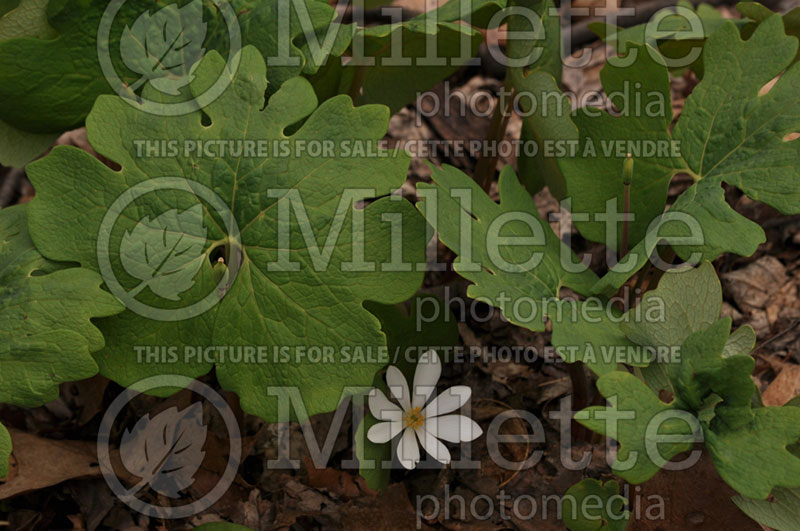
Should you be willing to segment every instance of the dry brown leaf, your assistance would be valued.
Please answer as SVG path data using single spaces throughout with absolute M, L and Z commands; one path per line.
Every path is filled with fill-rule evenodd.
M 800 365 L 784 364 L 774 381 L 770 384 L 762 396 L 763 403 L 768 406 L 782 406 L 800 394 Z
M 797 284 L 789 278 L 784 265 L 775 257 L 766 255 L 744 268 L 727 273 L 722 276 L 726 294 L 732 298 L 745 316 L 747 324 L 752 326 L 760 338 L 768 336 L 779 317 L 788 317 L 792 314 L 800 315 L 800 300 L 797 295 Z
M 97 460 L 95 443 L 84 441 L 68 441 L 47 439 L 10 428 L 13 446 L 10 471 L 7 480 L 0 484 L 0 500 L 55 485 L 71 479 L 102 477 L 102 473 Z
M 308 481 L 310 486 L 318 489 L 324 489 L 328 492 L 340 497 L 347 499 L 355 498 L 362 495 L 375 496 L 377 493 L 368 488 L 364 479 L 360 476 L 356 476 L 345 471 L 329 468 L 319 469 L 315 467 L 312 460 L 308 457 L 304 458 L 306 470 L 308 474 Z
M 71 496 L 80 509 L 83 521 L 85 526 L 88 531 L 93 531 L 98 528 L 111 511 L 117 501 L 116 497 L 113 493 L 107 486 L 104 480 L 98 479 L 87 481 L 78 481 L 70 482 L 67 487 Z

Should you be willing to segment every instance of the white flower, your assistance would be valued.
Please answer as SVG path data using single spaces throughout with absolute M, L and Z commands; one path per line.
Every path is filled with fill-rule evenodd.
M 448 464 L 451 458 L 449 451 L 441 441 L 456 443 L 472 441 L 482 434 L 481 428 L 470 418 L 457 414 L 449 414 L 461 408 L 471 397 L 471 389 L 466 386 L 453 386 L 429 401 L 441 374 L 441 363 L 436 351 L 430 350 L 420 356 L 415 372 L 413 386 L 414 395 L 410 394 L 408 384 L 401 371 L 396 366 L 390 366 L 385 376 L 391 395 L 399 402 L 400 406 L 390 402 L 381 390 L 373 389 L 369 395 L 369 409 L 374 417 L 383 421 L 371 427 L 366 437 L 372 442 L 379 444 L 388 442 L 402 433 L 397 449 L 397 455 L 400 462 L 406 469 L 414 469 L 420 460 L 419 442 L 428 454 L 441 463 Z

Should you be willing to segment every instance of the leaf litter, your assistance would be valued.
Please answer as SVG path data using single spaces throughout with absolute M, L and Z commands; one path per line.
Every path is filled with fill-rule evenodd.
M 217 504 L 210 515 L 194 518 L 192 525 L 227 519 L 255 529 L 369 528 L 390 529 L 415 525 L 415 510 L 410 500 L 417 495 L 429 495 L 443 503 L 445 499 L 444 484 L 469 501 L 482 493 L 494 497 L 502 489 L 511 494 L 561 494 L 584 476 L 611 479 L 598 447 L 582 442 L 572 450 L 577 455 L 589 450 L 591 464 L 584 475 L 563 468 L 559 461 L 557 425 L 547 424 L 547 445 L 505 444 L 504 454 L 518 461 L 536 449 L 544 452 L 544 458 L 534 469 L 511 472 L 492 469 L 489 459 L 479 471 L 420 470 L 394 477 L 397 482 L 381 493 L 370 490 L 354 472 L 337 468 L 350 451 L 346 424 L 336 442 L 332 467 L 320 470 L 309 467 L 310 455 L 300 456 L 304 465 L 297 471 L 269 472 L 265 461 L 275 457 L 274 429 L 256 417 L 241 415 L 246 428 L 244 465 L 229 495 Z M 107 404 L 121 388 L 99 378 L 80 383 L 88 399 L 81 402 L 63 388 L 61 397 L 50 406 L 27 411 L 7 407 L 0 409 L 0 416 L 9 427 L 15 450 L 9 478 L 0 485 L 0 499 L 18 495 L 11 511 L 0 510 L 16 529 L 63 526 L 65 513 L 75 529 L 126 529 L 165 528 L 163 524 L 132 514 L 106 493 L 93 452 L 92 431 L 96 428 L 100 402 Z M 800 231 L 797 219 L 766 208 L 759 213 L 758 222 L 767 225 L 767 240 L 753 257 L 746 259 L 723 256 L 714 264 L 722 276 L 724 303 L 735 315 L 735 325 L 750 324 L 759 336 L 755 382 L 764 393 L 765 404 L 785 404 L 800 392 L 800 340 L 798 287 L 800 283 Z M 544 419 L 557 400 L 571 392 L 564 363 L 533 366 L 478 362 L 452 368 L 444 375 L 444 383 L 465 383 L 475 389 L 475 419 L 482 422 L 509 406 L 533 411 Z M 690 474 L 661 471 L 637 493 L 646 512 L 649 492 L 667 498 L 666 524 L 682 529 L 707 529 L 711 521 L 726 528 L 758 529 L 737 513 L 722 508 L 733 492 L 717 476 L 706 455 Z M 520 343 L 520 328 L 494 319 L 488 323 L 466 320 L 460 327 L 462 344 L 482 347 Z M 204 461 L 195 486 L 211 485 L 218 479 L 227 449 L 220 423 L 209 422 Z M 191 398 L 182 392 L 165 401 L 144 396 L 129 406 L 131 418 L 149 410 L 154 418 L 173 409 L 185 411 Z M 496 519 L 483 522 L 467 519 L 423 520 L 422 527 L 505 529 L 510 524 Z M 453 135 L 447 129 L 418 127 L 405 120 L 389 130 L 394 139 Z M 446 286 L 465 296 L 466 283 L 456 277 L 429 272 L 424 289 L 435 292 Z M 535 522 L 512 521 L 518 529 L 559 529 L 555 519 Z M 735 190 L 729 190 L 740 213 L 747 213 L 752 202 Z M 549 330 L 525 338 L 542 346 L 550 342 Z M 311 423 L 322 427 L 330 425 L 332 413 L 313 416 Z M 524 433 L 525 423 L 509 422 L 508 433 Z M 414 180 L 430 182 L 430 174 L 420 165 Z M 298 426 L 291 426 L 288 433 L 295 441 L 303 440 Z M 486 446 L 475 445 L 476 458 L 486 458 Z M 47 507 L 47 500 L 59 499 L 57 511 Z M 442 161 L 459 166 L 469 164 L 446 157 Z M 678 190 L 670 190 L 672 200 Z

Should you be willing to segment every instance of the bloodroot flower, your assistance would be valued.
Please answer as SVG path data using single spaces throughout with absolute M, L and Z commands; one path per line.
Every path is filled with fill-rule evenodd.
M 450 453 L 442 441 L 457 443 L 473 441 L 482 434 L 482 430 L 471 418 L 458 414 L 449 414 L 461 408 L 471 397 L 471 389 L 466 386 L 453 386 L 431 400 L 431 398 L 441 374 L 441 363 L 436 351 L 430 350 L 421 355 L 415 371 L 413 386 L 413 396 L 409 391 L 408 383 L 400 370 L 393 365 L 388 368 L 386 378 L 389 389 L 399 406 L 389 400 L 380 389 L 372 389 L 369 395 L 369 409 L 373 416 L 381 421 L 370 428 L 367 435 L 370 441 L 377 444 L 387 443 L 402 433 L 397 449 L 397 456 L 401 464 L 408 470 L 415 468 L 420 459 L 419 443 L 429 455 L 445 465 L 451 461 Z

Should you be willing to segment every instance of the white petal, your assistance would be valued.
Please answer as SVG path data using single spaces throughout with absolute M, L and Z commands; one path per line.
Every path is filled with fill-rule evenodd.
M 389 401 L 385 395 L 380 389 L 374 388 L 369 392 L 368 402 L 370 413 L 377 419 L 387 421 L 401 421 L 403 413 L 399 406 Z
M 381 422 L 374 425 L 370 428 L 367 434 L 367 438 L 373 443 L 380 444 L 386 443 L 398 435 L 402 430 L 402 421 L 397 421 L 395 422 Z
M 446 390 L 431 401 L 425 409 L 423 413 L 426 418 L 434 417 L 452 412 L 462 407 L 469 399 L 471 395 L 471 389 L 466 386 L 454 386 Z
M 422 446 L 429 455 L 441 463 L 446 465 L 450 463 L 451 459 L 450 453 L 443 443 L 437 439 L 434 435 L 427 431 L 424 426 L 422 426 L 416 430 L 416 434 Z
M 412 407 L 417 407 L 421 408 L 425 405 L 432 394 L 441 375 L 442 366 L 438 354 L 433 350 L 429 350 L 421 355 L 418 361 L 414 376 L 413 389 L 414 394 L 412 402 Z
M 386 373 L 386 380 L 390 391 L 392 395 L 400 404 L 404 411 L 410 411 L 410 395 L 407 380 L 400 370 L 394 366 L 389 366 Z
M 474 420 L 462 415 L 446 415 L 426 419 L 424 427 L 427 432 L 436 438 L 455 443 L 468 442 L 476 439 L 483 434 L 482 430 Z
M 397 447 L 397 457 L 404 468 L 411 470 L 415 468 L 420 459 L 420 453 L 414 430 L 410 429 L 405 429 Z

